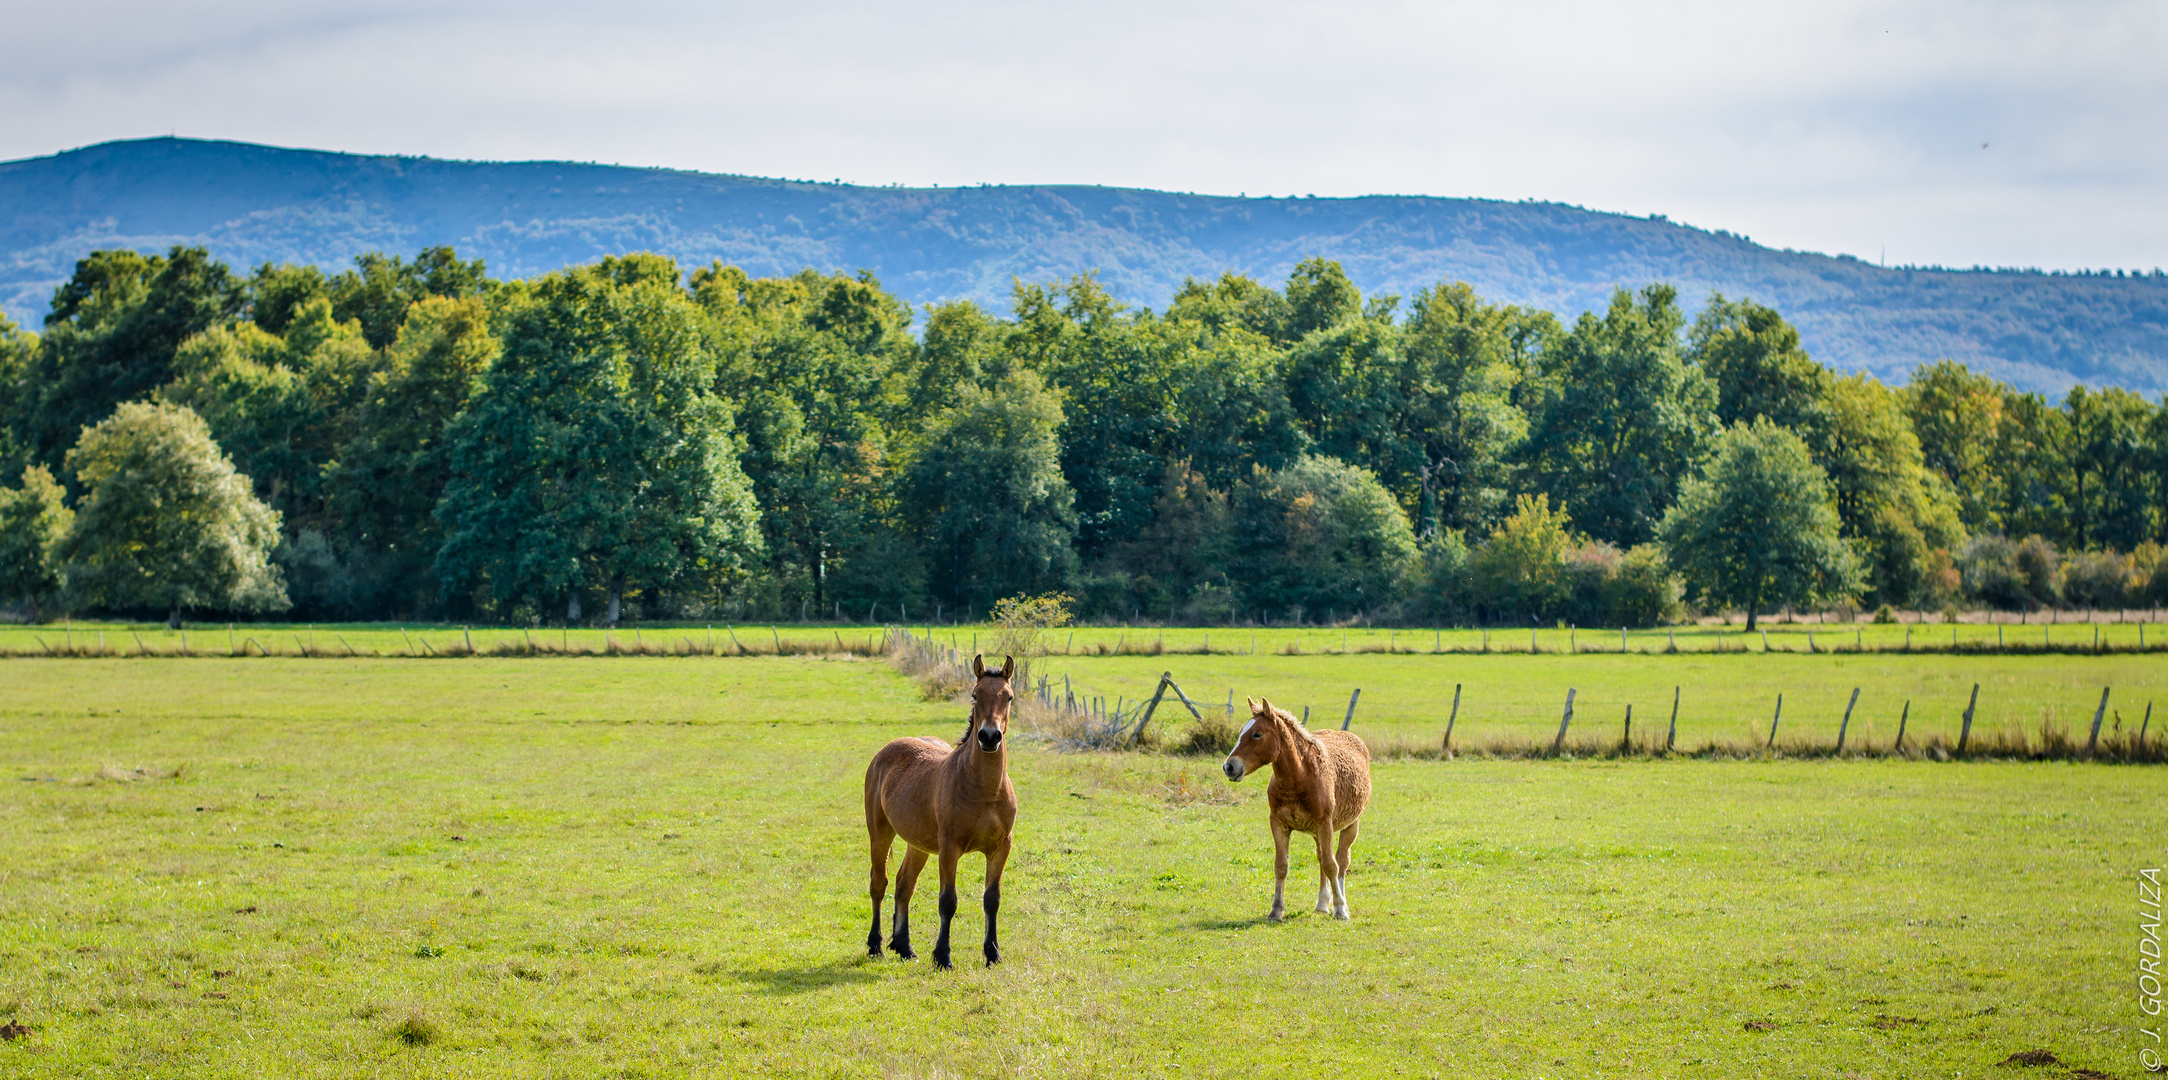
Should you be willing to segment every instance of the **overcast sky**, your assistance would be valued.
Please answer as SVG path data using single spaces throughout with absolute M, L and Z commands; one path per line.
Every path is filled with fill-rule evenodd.
M 1551 200 L 1741 232 L 1764 244 L 1917 264 L 2148 268 L 2168 265 L 2168 3 L 2161 0 L 1925 3 L 1489 3 L 808 3 L 389 0 L 365 5 L 314 0 L 0 0 L 8 57 L 0 69 L 0 159 L 31 157 L 106 140 L 172 133 L 297 147 L 464 158 L 585 160 L 872 184 L 1091 183 L 1227 194 L 1420 194 Z

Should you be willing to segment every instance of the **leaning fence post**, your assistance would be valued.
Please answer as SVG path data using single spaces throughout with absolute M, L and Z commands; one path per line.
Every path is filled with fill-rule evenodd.
M 1849 720 L 1861 692 L 1860 688 L 1854 688 L 1840 725 L 1840 732 L 1836 744 L 1836 753 L 1841 754 L 1845 743 Z
M 2149 700 L 2139 734 L 2137 739 L 2136 748 L 2139 753 L 2143 752 L 2146 734 L 2149 727 L 2151 713 L 2153 709 L 2153 703 Z
M 1969 732 L 1974 716 L 1979 686 L 1976 682 L 1973 686 L 1967 708 L 1964 713 L 1958 750 L 1963 753 L 1969 741 Z
M 1904 704 L 1900 720 L 1900 728 L 1893 746 L 1893 751 L 1901 752 L 1904 737 L 1909 714 L 1909 698 Z
M 1676 722 L 1678 713 L 1680 697 L 1680 687 L 1675 686 L 1674 693 L 1674 702 L 1672 707 L 1665 748 L 1667 752 L 1673 749 L 1675 741 L 1676 729 Z
M 2096 751 L 2099 733 L 2109 698 L 2110 687 L 2104 687 L 2091 728 L 2087 749 L 2087 754 L 2090 758 Z
M 1573 703 L 1577 691 L 1573 688 L 1569 688 L 1565 704 L 1560 727 L 1554 742 L 1553 754 L 1561 751 L 1573 714 Z
M 1349 730 L 1360 693 L 1360 687 L 1354 689 L 1344 718 L 1342 731 Z
M 1781 691 L 1777 696 L 1770 732 L 1768 739 L 1767 748 L 1773 749 L 1774 740 L 1781 717 L 1783 698 Z
M 1146 727 L 1152 718 L 1171 680 L 1171 672 L 1163 672 L 1154 694 L 1146 708 L 1132 736 L 1132 743 L 1141 742 Z
M 1445 753 L 1450 753 L 1451 736 L 1457 719 L 1457 714 L 1460 701 L 1462 688 L 1461 684 L 1456 684 L 1452 706 L 1447 727 L 1445 731 L 1442 748 Z

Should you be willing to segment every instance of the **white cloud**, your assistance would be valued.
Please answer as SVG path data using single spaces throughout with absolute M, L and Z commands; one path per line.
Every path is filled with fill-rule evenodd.
M 2168 264 L 2168 63 L 2168 7 L 2155 2 L 1876 4 L 1675 3 L 1654 9 L 1610 3 L 1103 4 L 793 4 L 337 3 L 39 4 L 0 0 L 15 46 L 0 83 L 0 157 L 32 156 L 105 139 L 168 133 L 344 150 L 503 159 L 563 158 L 870 183 L 1077 182 L 1249 194 L 1396 192 L 1549 199 L 1730 229 L 1772 244 L 1917 263 L 2145 267 Z

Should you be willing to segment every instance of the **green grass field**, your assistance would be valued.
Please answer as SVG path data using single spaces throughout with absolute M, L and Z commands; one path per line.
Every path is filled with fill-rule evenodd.
M 1020 747 L 1011 758 L 1023 805 L 1004 904 L 1004 965 L 991 971 L 862 958 L 867 908 L 859 779 L 871 751 L 896 734 L 958 734 L 964 718 L 873 659 L 807 658 L 7 660 L 0 715 L 0 1022 L 29 1032 L 0 1044 L 0 1076 L 1281 1076 L 1990 1076 L 2005 1055 L 2034 1047 L 2117 1077 L 2136 1073 L 2135 871 L 2168 861 L 2168 772 L 2149 767 L 2013 762 L 1382 760 L 1349 884 L 1355 921 L 1262 922 L 1272 886 L 1261 782 L 1227 785 L 1209 760 Z M 1112 690 L 1172 668 L 1195 689 L 1256 677 L 1323 705 L 1360 680 L 1380 731 L 1428 732 L 1424 692 L 1461 680 L 1487 702 L 1548 697 L 1562 683 L 1633 696 L 1688 680 L 1747 701 L 1797 679 L 1835 694 L 1879 663 L 1876 692 L 1970 684 L 1961 657 L 1260 657 L 1050 658 Z M 2057 700 L 2106 679 L 2158 685 L 2157 658 L 2112 656 L 2011 667 L 2008 679 Z M 976 943 L 978 861 L 968 861 L 958 935 Z M 1315 870 L 1299 844 L 1289 893 L 1304 898 Z M 919 941 L 932 940 L 930 888 L 917 904 Z

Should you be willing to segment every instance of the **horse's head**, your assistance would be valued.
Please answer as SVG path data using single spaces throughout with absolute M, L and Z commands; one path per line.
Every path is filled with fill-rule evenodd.
M 1302 736 L 1297 723 L 1291 715 L 1272 706 L 1268 700 L 1246 700 L 1250 706 L 1251 719 L 1238 736 L 1235 746 L 1223 763 L 1223 771 L 1231 781 L 1240 781 L 1245 775 L 1277 760 L 1289 750 L 1290 740 Z
M 1005 656 L 1003 666 L 997 669 L 987 669 L 982 655 L 975 655 L 972 668 L 977 679 L 973 692 L 971 730 L 967 735 L 967 741 L 975 737 L 981 751 L 992 753 L 1002 749 L 1014 694 L 1011 685 L 1011 679 L 1015 672 L 1013 657 Z

